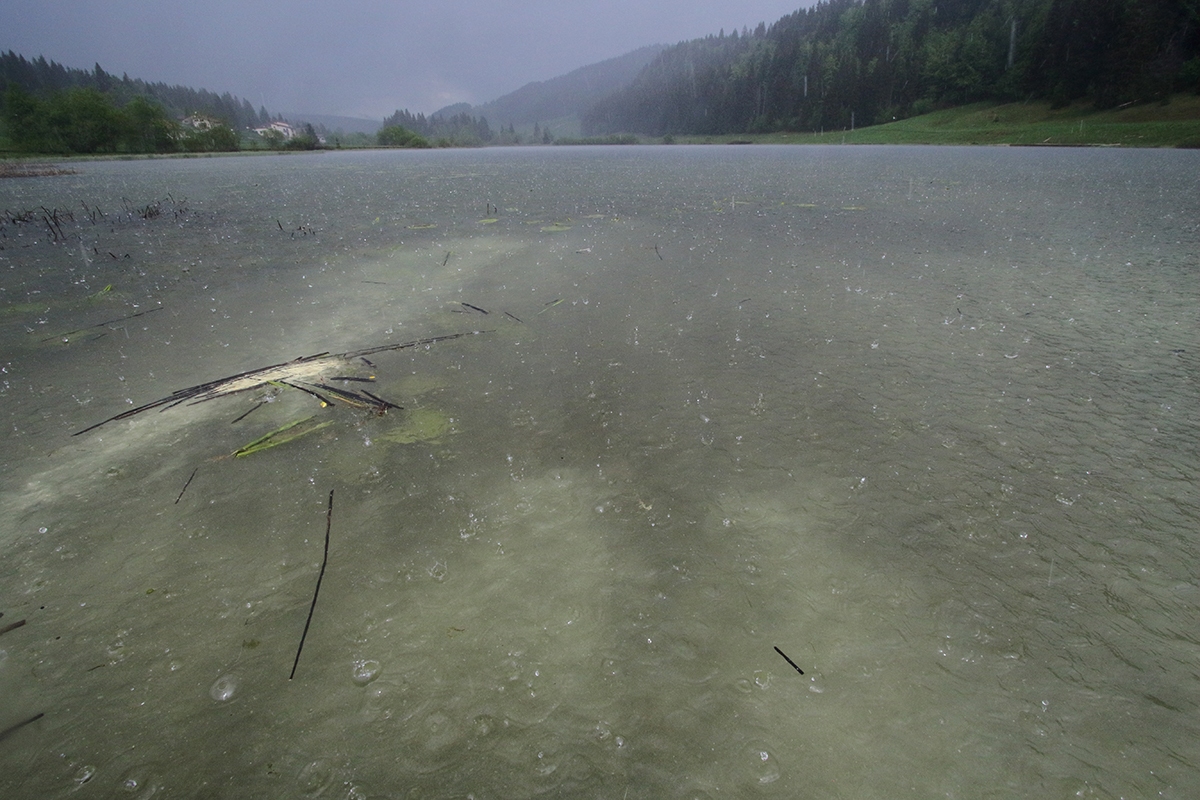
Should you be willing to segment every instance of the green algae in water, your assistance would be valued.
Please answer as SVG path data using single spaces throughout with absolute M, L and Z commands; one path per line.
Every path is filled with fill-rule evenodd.
M 427 441 L 435 441 L 449 433 L 456 432 L 451 417 L 444 411 L 431 407 L 425 407 L 407 411 L 401 424 L 378 437 L 385 441 L 401 444 L 410 444 Z

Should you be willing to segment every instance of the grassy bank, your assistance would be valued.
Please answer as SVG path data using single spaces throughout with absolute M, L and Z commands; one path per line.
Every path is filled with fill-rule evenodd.
M 814 133 L 780 133 L 718 137 L 675 137 L 676 143 L 721 143 L 729 141 L 790 144 L 837 144 L 1045 145 L 1153 147 L 1200 147 L 1200 95 L 1175 95 L 1168 103 L 1150 103 L 1099 112 L 1085 102 L 1054 110 L 1045 102 L 997 104 L 981 103 L 949 109 L 886 124 L 845 131 L 840 130 Z

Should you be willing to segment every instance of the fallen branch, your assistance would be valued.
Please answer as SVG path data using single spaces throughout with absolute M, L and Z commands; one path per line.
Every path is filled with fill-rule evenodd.
M 111 422 L 125 419 L 155 408 L 166 410 L 185 403 L 193 405 L 221 397 L 262 388 L 269 385 L 286 385 L 314 395 L 324 403 L 329 404 L 328 399 L 318 394 L 314 384 L 298 385 L 297 381 L 319 376 L 322 371 L 335 365 L 344 366 L 344 362 L 382 352 L 407 349 L 491 331 L 473 331 L 468 333 L 460 333 L 421 339 L 403 343 L 383 345 L 336 354 L 324 353 L 299 358 L 286 362 L 244 372 L 177 391 L 168 396 L 123 412 L 71 434 L 75 436 L 88 432 Z M 334 389 L 333 393 L 347 401 L 355 394 Z M 369 403 L 370 407 L 396 407 L 385 401 L 379 401 L 380 405 Z M 319 386 L 326 391 L 329 386 Z

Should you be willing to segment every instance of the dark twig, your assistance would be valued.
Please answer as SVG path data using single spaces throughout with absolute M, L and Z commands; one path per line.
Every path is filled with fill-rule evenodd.
M 19 729 L 40 719 L 45 715 L 40 712 L 33 716 L 0 731 L 0 740 L 4 739 Z
M 181 490 L 181 491 L 177 497 L 175 504 L 179 503 L 184 493 L 194 478 L 196 473 L 198 472 L 198 467 L 193 470 L 193 471 Z
M 774 647 L 775 651 L 785 659 L 789 665 L 791 665 L 798 673 L 802 675 L 804 674 L 803 670 L 799 667 L 785 654 L 777 646 Z
M 237 423 L 245 418 L 254 411 L 265 405 L 267 401 L 263 400 L 258 402 L 248 410 L 230 422 L 232 424 Z
M 43 342 L 62 337 L 66 337 L 89 330 L 107 326 L 139 317 L 161 310 L 165 307 L 160 306 L 154 308 L 139 312 L 126 316 L 91 325 L 87 327 L 53 335 L 41 340 Z
M 402 410 L 402 407 L 392 403 L 378 396 L 367 390 L 363 390 L 362 394 L 375 401 L 380 409 L 384 411 L 391 408 Z
M 26 624 L 27 620 L 23 619 L 0 628 L 0 634 L 3 634 L 19 628 Z
M 293 679 L 296 670 L 303 646 L 313 615 L 319 591 L 327 563 L 330 539 L 330 534 L 332 515 L 334 490 L 330 490 L 328 501 L 327 514 L 327 526 L 325 535 L 324 554 L 307 619 L 298 648 L 289 680 Z

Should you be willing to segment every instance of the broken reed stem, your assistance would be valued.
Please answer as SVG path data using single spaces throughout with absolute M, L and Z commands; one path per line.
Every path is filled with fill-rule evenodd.
M 324 547 L 324 554 L 308 615 L 297 651 L 289 680 L 293 679 L 315 608 L 316 602 L 328 559 L 334 490 L 330 489 L 327 511 L 327 523 Z
M 175 504 L 179 503 L 184 493 L 189 486 L 198 471 L 198 467 L 196 467 L 188 478 L 176 499 Z

